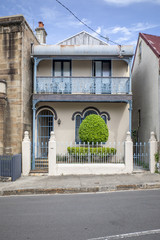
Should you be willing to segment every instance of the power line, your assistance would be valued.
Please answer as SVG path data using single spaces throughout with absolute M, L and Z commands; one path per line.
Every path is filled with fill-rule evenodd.
M 99 33 L 94 30 L 94 29 L 89 26 L 75 15 L 72 11 L 58 0 L 56 0 L 57 2 L 69 12 L 81 23 L 93 32 L 100 36 L 102 38 L 117 45 L 121 46 L 121 45 L 111 40 L 107 37 L 105 37 Z

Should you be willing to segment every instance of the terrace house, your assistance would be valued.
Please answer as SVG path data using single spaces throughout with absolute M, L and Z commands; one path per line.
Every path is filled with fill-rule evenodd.
M 83 119 L 90 114 L 98 114 L 104 119 L 108 126 L 109 130 L 109 141 L 124 141 L 127 131 L 131 131 L 132 105 L 131 72 L 131 64 L 133 53 L 133 46 L 126 46 L 110 45 L 104 42 L 84 31 L 77 34 L 55 45 L 46 45 L 45 40 L 46 34 L 43 23 L 40 22 L 37 30 L 37 37 L 41 43 L 40 45 L 34 45 L 32 51 L 32 56 L 34 63 L 34 68 L 33 111 L 33 144 L 32 169 L 35 168 L 37 159 L 47 159 L 48 151 L 48 143 L 50 136 L 50 132 L 54 130 L 57 141 L 79 142 L 78 129 Z
M 133 128 L 137 133 L 137 137 L 139 141 L 143 142 L 147 142 L 149 138 L 149 133 L 154 130 L 157 140 L 160 141 L 160 81 L 160 36 L 157 36 L 143 33 L 139 33 L 135 55 L 132 70 L 132 74 L 133 94 L 134 92 L 133 99 Z

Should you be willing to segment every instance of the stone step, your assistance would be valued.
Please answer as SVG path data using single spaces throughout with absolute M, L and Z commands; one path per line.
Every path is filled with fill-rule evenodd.
M 30 174 L 43 173 L 48 173 L 48 168 L 35 168 L 35 169 L 30 171 Z

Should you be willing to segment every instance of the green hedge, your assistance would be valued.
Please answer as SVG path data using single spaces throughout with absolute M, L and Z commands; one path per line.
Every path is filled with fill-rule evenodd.
M 70 155 L 87 155 L 88 153 L 88 151 L 92 154 L 95 155 L 115 155 L 117 151 L 115 148 L 101 147 L 91 147 L 88 149 L 88 147 L 68 147 L 67 150 Z
M 91 114 L 85 118 L 82 122 L 79 128 L 79 136 L 82 142 L 88 143 L 92 144 L 92 142 L 96 144 L 98 141 L 98 143 L 105 142 L 108 140 L 109 133 L 108 128 L 104 120 L 98 115 L 94 114 Z

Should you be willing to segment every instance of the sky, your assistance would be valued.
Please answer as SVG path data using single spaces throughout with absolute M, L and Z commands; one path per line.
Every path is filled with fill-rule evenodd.
M 21 14 L 24 16 L 32 29 L 34 31 L 37 26 L 39 21 L 43 21 L 47 36 L 47 44 L 55 44 L 61 41 L 82 31 L 85 31 L 93 35 L 110 44 L 113 44 L 112 41 L 121 45 L 134 45 L 135 47 L 137 41 L 139 32 L 160 36 L 160 0 L 58 0 L 68 8 L 80 19 L 98 33 L 110 40 L 109 42 L 90 30 L 76 19 L 75 17 L 64 8 L 55 0 L 0 0 L 0 17 Z

